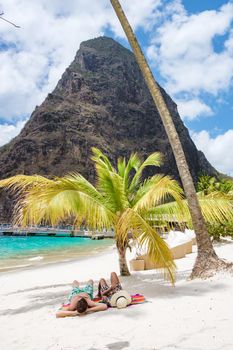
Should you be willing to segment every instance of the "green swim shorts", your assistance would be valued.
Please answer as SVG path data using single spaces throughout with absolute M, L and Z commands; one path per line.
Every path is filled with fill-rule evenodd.
M 72 291 L 71 292 L 68 297 L 68 301 L 70 302 L 74 296 L 80 293 L 83 293 L 84 292 L 88 294 L 91 300 L 93 300 L 93 284 L 88 284 L 82 287 L 73 287 Z

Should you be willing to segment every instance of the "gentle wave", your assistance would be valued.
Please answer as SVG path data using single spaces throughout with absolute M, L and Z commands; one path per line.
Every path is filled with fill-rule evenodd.
M 44 259 L 44 257 L 42 256 L 37 256 L 32 258 L 26 259 L 29 261 L 39 261 Z
M 0 271 L 3 270 L 3 271 L 6 270 L 11 270 L 16 268 L 20 268 L 32 266 L 31 264 L 23 264 L 19 265 L 12 265 L 8 267 L 2 267 L 1 266 Z

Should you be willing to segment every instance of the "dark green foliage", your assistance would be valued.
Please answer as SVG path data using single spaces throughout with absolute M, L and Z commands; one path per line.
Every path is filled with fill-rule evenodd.
M 221 238 L 229 236 L 233 239 L 233 222 L 224 222 L 222 223 L 214 223 L 216 224 L 207 223 L 207 228 L 209 233 L 213 240 L 218 241 L 220 241 Z
M 209 176 L 210 175 L 201 175 L 199 178 L 197 185 L 197 190 L 198 192 L 202 192 L 206 195 L 210 194 L 212 192 L 218 191 L 226 194 L 233 190 L 233 181 L 224 179 L 220 179 L 218 180 L 217 178 Z

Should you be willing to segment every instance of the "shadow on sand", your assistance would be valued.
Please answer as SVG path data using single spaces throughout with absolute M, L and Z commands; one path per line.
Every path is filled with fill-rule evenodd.
M 215 281 L 213 284 L 209 281 L 198 280 L 190 281 L 186 280 L 190 272 L 190 271 L 177 272 L 177 283 L 175 287 L 170 285 L 170 284 L 162 279 L 161 274 L 157 271 L 144 271 L 141 273 L 135 273 L 128 277 L 120 277 L 124 289 L 128 290 L 132 294 L 140 293 L 144 295 L 147 301 L 156 298 L 157 301 L 161 299 L 167 299 L 183 297 L 187 296 L 196 297 L 200 295 L 205 294 L 217 289 L 221 290 L 227 287 L 225 284 Z M 14 315 L 34 311 L 49 306 L 53 308 L 61 304 L 70 290 L 70 285 L 66 284 L 56 284 L 58 285 L 39 286 L 35 288 L 30 288 L 23 290 L 19 290 L 11 294 L 31 293 L 27 295 L 28 303 L 24 306 L 13 309 L 5 309 L 0 311 L 0 315 Z M 65 287 L 63 290 L 59 291 L 55 289 Z M 95 281 L 95 285 L 97 288 L 97 281 Z M 134 310 L 135 306 L 132 307 Z

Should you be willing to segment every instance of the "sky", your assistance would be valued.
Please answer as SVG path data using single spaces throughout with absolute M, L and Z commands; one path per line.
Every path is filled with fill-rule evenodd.
M 121 0 L 122 6 L 138 38 L 156 79 L 166 90 L 177 104 L 180 115 L 198 149 L 202 150 L 207 158 L 216 169 L 228 175 L 233 175 L 233 23 L 233 0 L 222 1 L 218 0 Z M 17 28 L 0 19 L 0 146 L 8 142 L 20 132 L 36 105 L 40 105 L 49 92 L 53 90 L 62 74 L 73 59 L 82 41 L 103 35 L 111 36 L 125 46 L 129 47 L 109 0 L 92 0 L 91 4 L 85 0 L 0 0 L 0 13 L 4 11 L 4 17 L 22 27 Z

